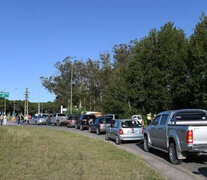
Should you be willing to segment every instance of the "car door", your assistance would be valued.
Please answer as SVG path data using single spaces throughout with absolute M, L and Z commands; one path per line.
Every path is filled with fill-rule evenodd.
M 114 126 L 115 127 L 111 128 L 111 138 L 114 139 L 115 139 L 118 129 L 119 125 L 118 127 L 119 123 L 119 120 L 117 120 L 116 122 L 115 120 Z
M 148 130 L 150 135 L 150 139 L 153 146 L 157 146 L 157 140 L 158 136 L 157 138 L 157 132 L 158 126 L 160 122 L 161 115 L 157 115 L 159 116 L 156 116 L 154 120 L 152 122 L 149 129 Z
M 112 130 L 114 127 L 115 122 L 116 121 L 112 120 L 110 125 L 111 126 L 107 127 L 107 133 L 110 138 L 114 137 L 112 135 Z
M 157 147 L 159 147 L 159 148 L 167 150 L 167 134 L 166 123 L 169 116 L 169 114 L 162 114 L 161 117 L 159 125 L 157 127 L 156 137 Z

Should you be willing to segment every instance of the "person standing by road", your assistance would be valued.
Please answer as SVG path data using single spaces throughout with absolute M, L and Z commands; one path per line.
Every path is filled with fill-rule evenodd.
M 3 123 L 3 112 L 0 117 L 0 122 L 2 126 Z
M 20 126 L 20 115 L 18 115 L 17 118 L 17 125 Z
M 6 126 L 7 124 L 7 117 L 5 112 L 4 114 L 3 121 L 3 125 Z

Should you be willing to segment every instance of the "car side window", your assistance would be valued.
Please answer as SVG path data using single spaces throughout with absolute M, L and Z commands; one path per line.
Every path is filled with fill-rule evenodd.
M 160 125 L 165 125 L 169 115 L 167 114 L 163 114 L 161 118 Z
M 118 121 L 116 121 L 114 125 L 114 128 L 118 128 Z
M 159 115 L 153 120 L 152 125 L 158 125 L 160 121 L 160 117 L 162 116 Z

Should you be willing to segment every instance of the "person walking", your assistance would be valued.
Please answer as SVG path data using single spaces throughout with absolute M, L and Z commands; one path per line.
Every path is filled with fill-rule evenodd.
M 17 118 L 17 125 L 20 126 L 20 115 L 18 115 Z
M 5 112 L 3 119 L 3 125 L 6 126 L 7 124 L 7 117 Z
M 0 117 L 0 122 L 2 126 L 3 123 L 3 112 Z

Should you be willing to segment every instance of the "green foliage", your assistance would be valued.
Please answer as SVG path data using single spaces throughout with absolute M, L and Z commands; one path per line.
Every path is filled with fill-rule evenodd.
M 207 51 L 207 18 L 203 13 L 196 27 L 194 32 L 188 39 L 182 29 L 175 27 L 174 23 L 170 22 L 167 23 L 159 29 L 152 29 L 147 36 L 142 39 L 133 41 L 129 44 L 121 44 L 113 46 L 113 60 L 112 62 L 108 53 L 101 54 L 99 59 L 94 61 L 89 59 L 85 62 L 68 57 L 61 62 L 56 63 L 55 67 L 57 68 L 59 74 L 48 78 L 42 77 L 43 86 L 50 91 L 57 94 L 56 103 L 67 106 L 70 100 L 69 96 L 70 90 L 71 67 L 73 66 L 73 105 L 77 106 L 81 102 L 84 110 L 95 110 L 107 113 L 116 113 L 123 117 L 131 117 L 132 114 L 138 114 L 157 113 L 163 110 L 185 108 L 207 108 Z

